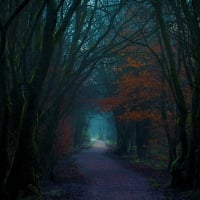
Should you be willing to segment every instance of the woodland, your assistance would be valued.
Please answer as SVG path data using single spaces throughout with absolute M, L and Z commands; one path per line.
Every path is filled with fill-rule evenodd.
M 152 160 L 164 163 L 171 176 L 170 187 L 185 189 L 200 189 L 200 0 L 70 0 L 0 0 L 0 169 L 0 200 L 16 200 L 25 195 L 40 194 L 40 182 L 45 179 L 54 179 L 54 169 L 60 157 L 67 156 L 75 149 L 79 149 L 90 140 L 88 128 L 92 116 L 98 114 L 103 115 L 108 112 L 114 128 L 106 135 L 98 135 L 100 139 L 106 140 L 119 155 L 134 154 L 141 160 Z

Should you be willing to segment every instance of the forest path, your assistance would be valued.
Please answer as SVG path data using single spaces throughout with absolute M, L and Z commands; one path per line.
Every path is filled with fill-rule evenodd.
M 81 153 L 76 156 L 77 162 L 79 166 L 81 172 L 85 177 L 88 183 L 86 188 L 87 192 L 87 197 L 83 197 L 80 199 L 87 200 L 161 200 L 162 198 L 160 194 L 152 189 L 147 180 L 141 175 L 127 168 L 126 165 L 119 161 L 120 160 L 113 159 L 107 156 L 106 153 L 108 151 L 108 147 L 101 141 L 98 141 L 93 144 L 92 148 L 83 150 Z

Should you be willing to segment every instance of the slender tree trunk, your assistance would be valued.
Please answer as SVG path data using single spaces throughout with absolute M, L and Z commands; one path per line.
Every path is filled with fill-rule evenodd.
M 199 188 L 200 186 L 200 123 L 199 125 L 200 119 L 200 71 L 200 67 L 198 68 L 196 72 L 196 77 L 197 79 L 196 86 L 193 90 L 192 101 L 191 115 L 190 128 L 190 138 L 188 151 L 186 159 L 186 171 L 188 183 L 194 186 Z
M 0 120 L 0 154 L 1 162 L 3 163 L 2 167 L 0 171 L 0 197 L 3 198 L 5 197 L 6 189 L 5 183 L 4 182 L 8 167 L 9 163 L 8 146 L 8 130 L 9 112 L 7 98 L 7 96 L 6 73 L 6 31 L 2 28 L 0 34 L 1 38 L 0 39 L 0 85 L 0 115 L 1 113 Z

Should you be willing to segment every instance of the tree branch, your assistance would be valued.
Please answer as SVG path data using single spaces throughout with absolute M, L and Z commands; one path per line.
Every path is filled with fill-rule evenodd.
M 17 16 L 26 6 L 31 1 L 29 0 L 24 0 L 15 10 L 8 20 L 7 21 L 5 25 L 4 26 L 4 27 L 6 31 L 12 22 Z
M 55 40 L 57 41 L 61 34 L 64 33 L 64 32 L 66 28 L 70 22 L 71 18 L 74 13 L 74 12 L 80 4 L 81 2 L 81 0 L 74 0 L 67 13 L 64 18 L 63 22 L 59 28 L 55 35 Z

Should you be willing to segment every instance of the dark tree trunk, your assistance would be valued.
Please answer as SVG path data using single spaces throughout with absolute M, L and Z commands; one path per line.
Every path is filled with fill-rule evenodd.
M 146 155 L 146 149 L 145 144 L 146 146 L 146 140 L 148 136 L 147 137 L 148 133 L 147 130 L 142 128 L 142 126 L 143 126 L 147 123 L 143 122 L 136 122 L 136 138 L 137 154 L 138 158 L 143 159 L 145 159 Z

